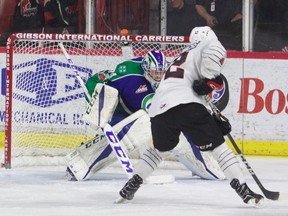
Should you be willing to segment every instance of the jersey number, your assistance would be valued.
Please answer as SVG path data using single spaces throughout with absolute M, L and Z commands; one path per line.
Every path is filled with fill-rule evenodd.
M 183 69 L 178 66 L 181 66 L 186 60 L 188 53 L 189 52 L 184 52 L 181 56 L 176 59 L 166 72 L 165 75 L 164 79 L 173 78 L 183 78 L 184 76 L 184 69 Z

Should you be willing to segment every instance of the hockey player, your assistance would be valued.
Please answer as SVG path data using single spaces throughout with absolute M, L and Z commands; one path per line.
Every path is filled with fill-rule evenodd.
M 151 100 L 157 87 L 167 68 L 167 63 L 166 58 L 163 53 L 159 51 L 152 50 L 143 57 L 135 58 L 124 62 L 117 65 L 115 71 L 102 71 L 89 78 L 86 84 L 89 94 L 93 94 L 95 87 L 103 83 L 118 90 L 120 99 L 114 112 L 109 113 L 112 117 L 110 123 L 117 133 L 130 122 L 137 120 L 133 125 L 134 130 L 134 134 L 130 133 L 125 134 L 122 141 L 126 150 L 129 155 L 138 151 L 140 146 L 152 146 L 152 137 L 150 127 L 150 120 L 148 115 L 143 111 L 147 112 L 151 104 Z M 101 129 L 99 129 L 95 138 L 91 141 L 82 145 L 66 156 L 67 165 L 67 177 L 71 180 L 88 180 L 94 173 L 116 161 L 117 159 Z M 196 175 L 204 179 L 219 179 L 221 180 L 225 178 L 216 161 L 209 155 L 202 155 L 196 147 L 192 144 L 192 149 L 188 142 L 184 141 L 181 148 L 174 150 L 174 156 Z M 93 119 L 92 114 L 85 117 L 89 122 Z
M 145 152 L 142 156 L 145 160 L 142 160 L 135 166 L 134 175 L 125 185 L 120 192 L 121 200 L 131 200 L 145 178 L 151 174 L 159 162 L 172 150 L 176 147 L 179 140 L 180 132 L 183 132 L 187 138 L 193 142 L 200 150 L 210 152 L 217 161 L 229 181 L 231 186 L 245 203 L 256 205 L 262 204 L 263 196 L 255 193 L 248 187 L 238 161 L 235 155 L 225 142 L 222 131 L 217 123 L 205 106 L 207 105 L 204 96 L 212 92 L 214 88 L 223 84 L 220 74 L 223 61 L 226 56 L 226 51 L 219 41 L 217 37 L 210 27 L 206 26 L 204 27 L 197 27 L 192 30 L 190 37 L 191 47 L 183 52 L 172 64 L 168 69 L 157 90 L 153 99 L 149 114 L 151 118 L 151 127 L 154 147 Z

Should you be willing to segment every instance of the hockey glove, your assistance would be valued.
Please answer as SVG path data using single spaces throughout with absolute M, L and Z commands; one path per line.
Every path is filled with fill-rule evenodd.
M 223 135 L 224 136 L 228 135 L 231 131 L 232 129 L 231 125 L 228 120 L 225 120 L 220 117 L 222 116 L 217 117 L 215 113 L 213 113 L 213 117 L 216 122 L 218 125 Z
M 223 87 L 223 80 L 221 76 L 218 76 L 213 79 L 209 79 L 205 78 L 200 80 L 196 80 L 193 82 L 193 86 L 192 86 L 194 91 L 199 95 L 206 95 L 212 92 L 213 90 L 220 89 Z

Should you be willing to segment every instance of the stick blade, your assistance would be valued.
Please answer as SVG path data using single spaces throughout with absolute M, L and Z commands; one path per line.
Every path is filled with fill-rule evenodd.
M 273 200 L 278 200 L 280 195 L 280 193 L 278 192 L 271 191 L 265 190 L 267 191 L 263 191 L 263 195 L 264 194 L 266 198 Z

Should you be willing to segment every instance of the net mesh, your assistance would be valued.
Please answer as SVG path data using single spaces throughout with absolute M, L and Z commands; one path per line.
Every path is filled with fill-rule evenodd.
M 142 56 L 152 49 L 161 50 L 167 57 L 169 61 L 178 54 L 187 44 L 164 42 L 159 43 L 153 42 L 143 42 L 131 41 L 127 42 L 109 41 L 82 41 L 78 40 L 68 41 L 47 40 L 15 39 L 11 44 L 11 53 L 10 60 L 12 80 L 12 101 L 11 118 L 11 130 L 6 131 L 6 136 L 10 134 L 11 138 L 10 143 L 6 143 L 6 147 L 11 149 L 12 160 L 16 158 L 31 156 L 32 157 L 62 157 L 81 143 L 91 139 L 95 134 L 95 129 L 90 126 L 82 120 L 82 115 L 85 113 L 87 106 L 84 96 L 84 92 L 79 83 L 74 72 L 70 67 L 67 60 L 58 45 L 58 41 L 63 43 L 74 64 L 79 74 L 84 82 L 95 73 L 105 69 L 113 70 L 115 66 L 125 60 L 136 57 Z

